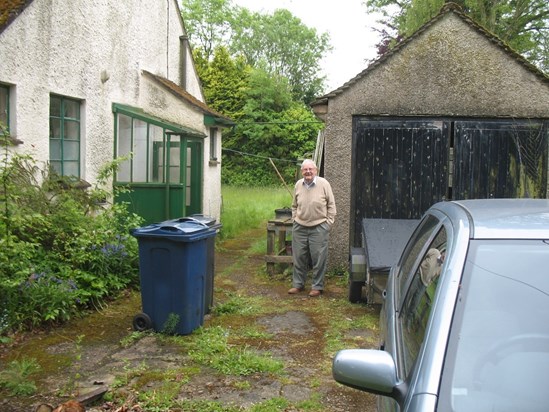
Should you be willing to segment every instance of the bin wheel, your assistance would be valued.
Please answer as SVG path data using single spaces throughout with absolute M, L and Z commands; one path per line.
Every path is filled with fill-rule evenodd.
M 349 281 L 349 283 L 348 298 L 351 303 L 357 303 L 362 301 L 362 288 L 364 284 L 364 281 Z
M 135 315 L 133 319 L 133 327 L 135 331 L 137 331 L 141 332 L 152 328 L 152 321 L 150 317 L 146 314 L 144 313 L 140 313 L 136 315 Z

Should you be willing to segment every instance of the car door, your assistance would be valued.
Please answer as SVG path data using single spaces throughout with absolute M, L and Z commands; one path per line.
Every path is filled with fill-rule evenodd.
M 447 247 L 447 231 L 443 225 L 440 218 L 432 215 L 426 215 L 412 236 L 395 270 L 392 284 L 388 290 L 388 299 L 392 301 L 392 309 L 386 310 L 390 326 L 384 348 L 392 354 L 397 366 L 397 372 L 402 380 L 411 385 L 415 368 L 427 330 L 429 318 L 434 300 L 439 278 L 443 268 Z M 380 402 L 381 410 L 399 410 L 398 404 L 390 398 L 382 398 Z

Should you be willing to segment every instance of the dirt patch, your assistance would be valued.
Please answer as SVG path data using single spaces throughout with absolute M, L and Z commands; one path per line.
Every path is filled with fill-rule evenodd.
M 331 377 L 331 359 L 325 352 L 327 325 L 321 311 L 328 305 L 346 303 L 346 288 L 329 279 L 324 295 L 319 298 L 308 298 L 305 292 L 296 296 L 286 294 L 291 282 L 288 275 L 269 276 L 265 274 L 265 263 L 261 254 L 250 252 L 250 245 L 265 236 L 265 231 L 257 229 L 238 240 L 225 241 L 216 249 L 215 302 L 223 302 L 231 292 L 245 296 L 259 296 L 269 299 L 275 307 L 285 308 L 263 316 L 251 317 L 243 321 L 252 323 L 272 338 L 250 340 L 243 343 L 258 351 L 267 351 L 284 364 L 284 376 L 259 373 L 248 376 L 226 376 L 204 366 L 197 370 L 187 354 L 177 345 L 153 335 L 144 337 L 124 347 L 119 343 L 132 335 L 131 324 L 133 316 L 141 310 L 140 293 L 130 293 L 102 310 L 54 330 L 25 337 L 0 355 L 0 368 L 11 360 L 26 357 L 35 357 L 45 372 L 36 382 L 40 393 L 30 398 L 5 397 L 0 403 L 0 410 L 5 412 L 32 411 L 33 406 L 42 402 L 57 404 L 65 399 L 60 393 L 76 392 L 82 394 L 104 386 L 120 394 L 126 391 L 130 400 L 138 378 L 125 372 L 143 367 L 149 370 L 168 371 L 188 365 L 192 372 L 185 376 L 169 378 L 187 380 L 173 400 L 202 400 L 215 401 L 225 406 L 235 406 L 244 411 L 261 402 L 275 398 L 284 398 L 293 406 L 285 411 L 299 411 L 299 403 L 313 398 L 321 406 L 315 410 L 342 412 L 354 410 L 375 411 L 375 397 L 337 384 Z M 343 339 L 349 342 L 360 342 L 359 347 L 375 347 L 377 333 L 375 328 L 347 331 Z M 365 311 L 377 313 L 378 308 L 356 305 L 345 307 L 350 316 L 358 316 Z M 99 401 L 93 406 L 88 406 L 88 411 L 114 411 L 121 406 Z M 148 380 L 142 387 L 143 391 L 152 391 L 159 385 L 165 385 L 167 380 L 159 376 L 158 381 Z M 206 327 L 213 324 L 223 324 L 223 319 L 207 314 L 204 323 Z

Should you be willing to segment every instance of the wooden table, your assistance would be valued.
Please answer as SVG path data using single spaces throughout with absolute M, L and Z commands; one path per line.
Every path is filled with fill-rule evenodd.
M 291 267 L 292 263 L 291 244 L 291 238 L 293 221 L 290 217 L 285 219 L 279 219 L 269 220 L 267 224 L 267 253 L 265 256 L 268 274 L 275 274 L 275 264 L 283 264 Z

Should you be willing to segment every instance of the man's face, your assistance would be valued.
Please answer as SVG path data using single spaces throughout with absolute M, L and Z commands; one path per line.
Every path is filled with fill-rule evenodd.
M 317 173 L 317 169 L 314 165 L 309 163 L 306 163 L 302 166 L 301 171 L 302 175 L 305 181 L 308 183 L 312 182 Z

